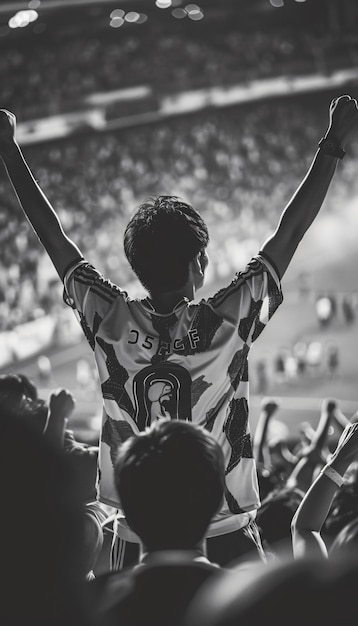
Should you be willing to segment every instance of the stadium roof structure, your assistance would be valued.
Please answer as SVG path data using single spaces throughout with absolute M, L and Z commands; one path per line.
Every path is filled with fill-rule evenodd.
M 0 46 L 5 45 L 9 38 L 35 35 L 52 32 L 61 25 L 76 23 L 85 27 L 98 28 L 107 15 L 118 9 L 126 13 L 125 22 L 132 22 L 138 25 L 153 17 L 159 22 L 172 15 L 177 23 L 188 15 L 191 20 L 185 20 L 185 26 L 191 21 L 198 23 L 202 20 L 205 26 L 217 28 L 218 20 L 225 21 L 244 19 L 253 20 L 254 28 L 257 20 L 263 20 L 266 25 L 279 23 L 283 27 L 286 22 L 291 25 L 300 26 L 317 24 L 329 34 L 338 35 L 345 31 L 355 34 L 358 17 L 358 0 L 294 0 L 194 0 L 195 4 L 190 0 L 0 0 Z M 123 24 L 111 24 L 115 29 Z M 33 24 L 33 28 L 23 28 Z
M 156 9 L 155 0 L 70 0 L 41 0 L 40 4 L 41 10 L 47 10 L 63 8 L 78 8 L 82 6 L 92 6 L 117 4 L 118 5 L 135 5 L 144 4 L 147 10 Z M 12 13 L 15 11 L 25 10 L 32 7 L 28 5 L 31 4 L 30 0 L 6 0 L 0 4 L 0 13 L 4 14 Z M 237 4 L 239 1 L 241 4 L 248 3 L 252 4 L 253 0 L 200 0 L 200 4 L 204 7 L 210 5 L 221 4 L 225 2 L 228 4 Z M 189 3 L 189 0 L 183 0 L 179 3 L 177 0 L 176 5 Z
M 88 5 L 109 4 L 114 3 L 115 0 L 41 0 L 41 9 L 46 9 L 78 7 Z M 0 6 L 0 13 L 12 13 L 15 11 L 25 10 L 29 8 L 29 0 L 26 1 L 22 0 L 11 0 L 13 1 L 3 2 Z M 121 0 L 121 3 L 127 4 L 135 0 Z

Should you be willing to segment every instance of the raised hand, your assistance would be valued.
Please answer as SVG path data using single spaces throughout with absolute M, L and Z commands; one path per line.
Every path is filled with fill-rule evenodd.
M 328 556 L 327 548 L 320 533 L 332 505 L 333 499 L 339 485 L 334 476 L 327 474 L 327 465 L 308 489 L 292 520 L 292 529 L 293 549 L 295 558 L 300 557 L 319 555 Z M 358 458 L 358 422 L 346 426 L 339 440 L 335 450 L 328 464 L 343 478 L 350 464 Z
M 321 412 L 325 411 L 331 415 L 336 411 L 337 407 L 337 401 L 334 399 L 326 398 L 322 400 L 321 407 Z
M 269 417 L 270 417 L 276 412 L 280 405 L 280 400 L 275 398 L 269 397 L 264 397 L 261 403 L 262 412 L 263 410 L 268 418 Z
M 329 125 L 328 130 L 325 136 L 328 138 L 333 138 L 339 145 L 344 147 L 348 140 L 350 140 L 358 131 L 358 105 L 357 100 L 348 95 L 343 95 L 332 100 L 330 104 L 329 115 Z
M 67 390 L 63 388 L 59 388 L 51 392 L 48 403 L 49 409 L 48 419 L 44 433 L 45 437 L 56 445 L 61 447 L 63 445 L 64 437 L 64 433 L 67 425 L 68 419 L 73 412 L 75 407 L 75 401 L 71 393 Z
M 358 459 L 358 423 L 353 423 L 346 426 L 339 440 L 330 460 L 330 464 L 334 461 L 338 461 L 343 462 L 347 465 Z

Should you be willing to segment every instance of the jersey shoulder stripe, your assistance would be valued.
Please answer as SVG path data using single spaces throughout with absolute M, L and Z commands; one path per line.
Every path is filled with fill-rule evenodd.
M 213 308 L 220 307 L 225 301 L 237 291 L 252 277 L 260 275 L 263 271 L 267 271 L 265 267 L 258 257 L 254 257 L 248 264 L 245 270 L 236 274 L 235 277 L 228 287 L 225 287 L 217 292 L 215 295 L 209 298 L 208 302 Z
M 108 294 L 105 290 L 100 289 L 100 286 L 91 286 L 91 292 L 96 295 L 98 296 L 110 304 L 112 304 L 119 294 L 117 293 Z
M 97 270 L 91 265 L 87 263 L 86 265 L 82 265 L 77 268 L 72 269 L 71 274 L 74 282 L 90 287 L 98 295 L 104 298 L 109 298 L 111 302 L 120 294 L 127 298 L 127 293 L 119 288 L 120 287 L 106 278 Z

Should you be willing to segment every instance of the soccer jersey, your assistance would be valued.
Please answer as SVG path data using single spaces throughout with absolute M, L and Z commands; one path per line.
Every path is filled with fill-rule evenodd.
M 250 261 L 244 271 L 237 273 L 231 283 L 209 298 L 196 303 L 184 298 L 167 314 L 157 313 L 150 299 L 131 299 L 126 292 L 105 278 L 92 266 L 84 260 L 70 269 L 65 276 L 65 301 L 76 310 L 83 330 L 95 356 L 103 398 L 103 415 L 100 442 L 98 490 L 101 501 L 114 507 L 121 508 L 115 488 L 113 469 L 119 444 L 129 437 L 142 431 L 157 419 L 181 419 L 190 421 L 210 431 L 222 448 L 225 459 L 226 488 L 223 508 L 218 515 L 220 519 L 253 511 L 260 505 L 257 477 L 249 426 L 249 407 L 248 356 L 250 348 L 282 301 L 280 281 L 275 269 L 266 257 L 258 255 Z

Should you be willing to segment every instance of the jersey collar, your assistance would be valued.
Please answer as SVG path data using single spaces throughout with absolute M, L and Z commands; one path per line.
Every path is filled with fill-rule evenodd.
M 178 310 L 189 303 L 189 302 L 188 298 L 184 297 L 172 308 L 172 310 L 166 313 L 161 313 L 156 310 L 152 301 L 149 297 L 146 297 L 142 302 L 145 308 L 156 315 L 165 317 L 171 315 Z

